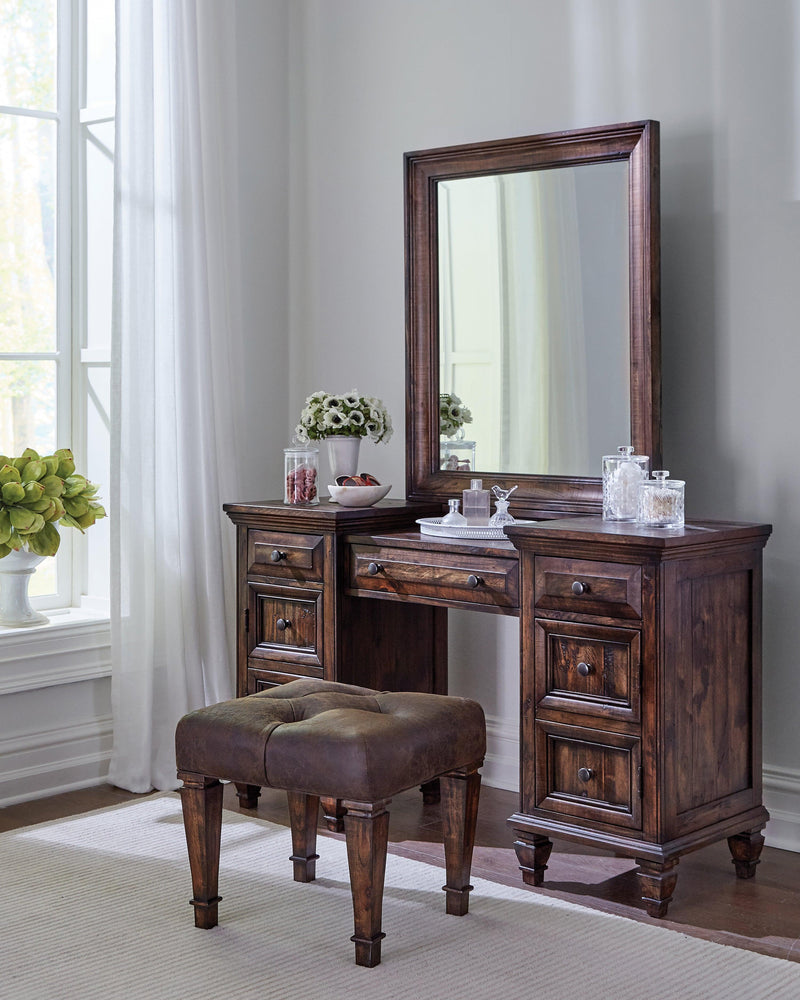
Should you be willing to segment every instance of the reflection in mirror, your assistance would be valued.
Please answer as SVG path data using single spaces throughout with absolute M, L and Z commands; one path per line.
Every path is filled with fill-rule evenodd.
M 471 421 L 460 429 L 442 422 L 441 468 L 566 476 L 595 476 L 600 455 L 630 440 L 629 253 L 628 161 L 617 161 L 443 180 L 438 183 L 439 393 L 457 396 L 471 413 Z

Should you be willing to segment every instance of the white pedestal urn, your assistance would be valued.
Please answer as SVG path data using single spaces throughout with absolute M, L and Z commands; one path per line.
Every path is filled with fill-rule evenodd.
M 7 627 L 27 627 L 45 624 L 49 618 L 31 608 L 28 595 L 28 588 L 32 576 L 45 557 L 30 552 L 27 548 L 13 550 L 0 560 L 0 625 Z
M 332 482 L 336 484 L 336 479 L 341 476 L 352 476 L 357 474 L 358 458 L 361 439 L 356 436 L 335 435 L 327 438 L 328 453 Z

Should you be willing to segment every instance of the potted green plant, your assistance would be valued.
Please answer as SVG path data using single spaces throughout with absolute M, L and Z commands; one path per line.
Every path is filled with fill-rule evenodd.
M 15 627 L 40 624 L 48 619 L 31 609 L 27 592 L 31 575 L 44 558 L 55 555 L 60 545 L 59 525 L 76 528 L 82 533 L 106 514 L 97 496 L 99 487 L 76 472 L 72 452 L 68 449 L 60 449 L 51 455 L 41 456 L 29 447 L 20 457 L 11 458 L 0 455 L 0 624 Z

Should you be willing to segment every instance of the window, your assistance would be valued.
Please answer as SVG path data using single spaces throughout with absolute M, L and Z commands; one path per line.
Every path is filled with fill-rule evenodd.
M 27 446 L 46 454 L 58 447 L 72 447 L 78 470 L 102 485 L 101 496 L 107 501 L 109 433 L 115 54 L 114 0 L 0 0 L 0 337 L 0 454 L 19 455 Z M 101 612 L 108 599 L 108 521 L 101 521 L 83 536 L 71 529 L 62 529 L 60 553 L 39 568 L 29 591 L 39 607 L 53 608 L 85 605 Z

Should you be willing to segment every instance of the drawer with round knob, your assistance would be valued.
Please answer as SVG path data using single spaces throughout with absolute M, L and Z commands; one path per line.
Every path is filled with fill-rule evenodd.
M 516 613 L 519 606 L 518 561 L 514 552 L 507 558 L 457 551 L 448 548 L 425 550 L 353 543 L 349 547 L 348 592 L 368 591 L 397 600 L 413 600 L 418 602 L 454 606 L 482 605 L 486 610 L 495 610 L 501 613 Z
M 252 582 L 248 583 L 248 602 L 244 635 L 247 645 L 248 667 L 257 667 L 262 661 L 287 660 L 317 667 L 322 667 L 323 632 L 322 591 L 283 587 Z
M 537 673 L 535 698 L 538 712 L 545 710 L 578 712 L 608 720 L 620 720 L 636 723 L 640 721 L 641 650 L 641 634 L 638 629 L 624 628 L 554 620 L 536 619 L 534 625 L 534 638 L 537 662 L 544 666 Z
M 636 737 L 578 727 L 536 722 L 536 759 L 534 801 L 527 804 L 536 808 L 567 816 L 634 829 L 641 829 L 641 756 L 640 741 Z
M 642 570 L 641 565 L 538 556 L 535 560 L 534 598 L 537 609 L 623 619 L 642 619 Z
M 249 576 L 261 576 L 278 579 L 289 578 L 296 581 L 308 582 L 323 581 L 324 539 L 319 535 L 249 529 L 247 539 L 247 571 Z

